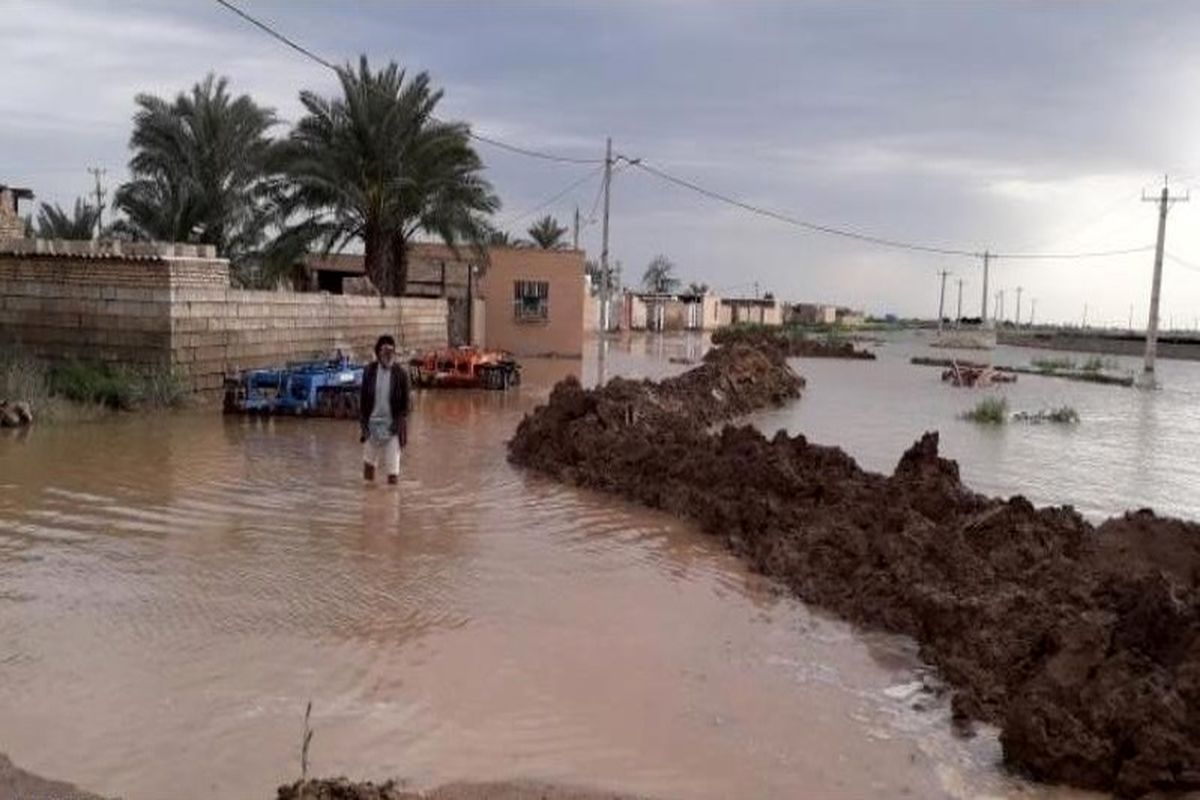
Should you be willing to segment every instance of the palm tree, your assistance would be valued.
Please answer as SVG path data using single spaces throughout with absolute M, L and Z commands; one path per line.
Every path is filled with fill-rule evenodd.
M 567 246 L 563 239 L 568 230 L 565 226 L 561 226 L 552 216 L 546 215 L 534 223 L 527 231 L 531 241 L 539 248 L 549 250 L 562 249 Z
M 646 289 L 652 292 L 663 294 L 671 293 L 679 286 L 680 282 L 674 275 L 675 265 L 661 253 L 651 261 L 644 272 L 642 282 Z
M 487 244 L 491 246 L 504 247 L 511 247 L 516 246 L 516 242 L 509 232 L 501 230 L 491 230 L 487 237 Z
M 41 202 L 37 218 L 37 234 L 42 239 L 91 240 L 95 231 L 99 217 L 99 213 L 95 206 L 90 205 L 81 198 L 76 198 L 73 210 L 69 212 L 63 209 L 56 203 L 52 206 Z
M 188 93 L 179 93 L 172 102 L 147 94 L 138 95 L 130 146 L 135 153 L 129 164 L 133 179 L 116 190 L 115 206 L 126 215 L 115 231 L 139 239 L 191 242 L 215 245 L 219 254 L 230 259 L 236 269 L 242 268 L 261 243 L 269 220 L 264 196 L 264 170 L 272 144 L 266 134 L 277 121 L 273 110 L 257 105 L 248 95 L 230 96 L 227 79 L 209 75 Z
M 406 290 L 408 244 L 420 231 L 437 237 L 452 247 L 466 242 L 481 248 L 491 231 L 486 218 L 501 206 L 489 182 L 482 177 L 483 163 L 471 145 L 466 123 L 440 121 L 432 115 L 444 93 L 431 87 L 429 75 L 423 71 L 410 79 L 394 62 L 374 73 L 363 55 L 356 70 L 349 65 L 339 69 L 342 97 L 327 99 L 307 90 L 299 95 L 306 112 L 278 150 L 279 166 L 284 175 L 278 184 L 279 209 L 290 223 L 277 242 L 282 253 L 290 253 L 319 244 L 325 252 L 342 249 L 352 241 L 362 242 L 367 275 L 382 294 L 401 294 Z

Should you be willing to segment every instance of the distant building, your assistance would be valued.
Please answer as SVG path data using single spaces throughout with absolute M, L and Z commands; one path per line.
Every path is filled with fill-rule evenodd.
M 31 199 L 34 195 L 30 189 L 0 185 L 0 240 L 25 238 L 26 230 L 24 220 L 20 217 L 18 205 L 21 199 Z
M 485 254 L 464 244 L 457 252 L 441 243 L 417 242 L 409 246 L 406 296 L 447 298 L 450 344 L 473 344 L 523 355 L 581 356 L 587 293 L 583 252 L 574 250 L 544 250 L 533 248 L 487 247 Z M 362 254 L 306 255 L 297 288 L 334 294 L 376 294 L 364 270 Z
M 865 324 L 866 320 L 865 312 L 861 310 L 854 310 L 847 308 L 838 308 L 836 311 L 836 323 L 841 326 L 846 327 L 859 327 Z
M 675 294 L 627 291 L 622 294 L 619 327 L 624 330 L 672 331 L 695 330 L 713 330 L 720 325 L 720 299 L 712 293 L 694 294 Z
M 779 326 L 783 324 L 783 315 L 781 306 L 772 296 L 762 298 L 724 298 L 720 299 L 719 322 L 720 326 L 725 326 L 739 324 L 755 324 Z
M 832 305 L 811 303 L 797 303 L 785 307 L 785 323 L 805 325 L 834 325 L 837 321 L 837 307 Z

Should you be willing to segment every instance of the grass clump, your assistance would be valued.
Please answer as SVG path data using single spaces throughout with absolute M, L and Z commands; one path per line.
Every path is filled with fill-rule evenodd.
M 178 407 L 183 404 L 187 396 L 187 390 L 175 375 L 169 372 L 156 371 L 142 372 L 98 362 L 70 361 L 55 366 L 49 370 L 49 381 L 52 393 L 82 404 L 95 404 L 114 409 L 129 410 Z
M 164 370 L 143 372 L 96 362 L 72 361 L 53 364 L 37 359 L 17 348 L 5 348 L 0 354 L 0 400 L 23 401 L 31 404 L 37 419 L 52 421 L 82 421 L 96 418 L 111 410 L 153 410 L 179 407 L 186 404 L 190 395 L 187 387 L 175 374 Z
M 1066 357 L 1055 357 L 1053 358 L 1036 358 L 1032 360 L 1032 366 L 1042 372 L 1051 372 L 1068 370 L 1072 370 L 1076 367 L 1074 360 Z
M 1017 421 L 1034 423 L 1077 424 L 1080 420 L 1080 415 L 1073 407 L 1065 405 L 1057 408 L 1041 410 L 1035 413 L 1023 412 L 1014 415 L 1013 419 Z
M 963 414 L 962 418 L 968 421 L 984 424 L 991 424 L 995 425 L 1004 424 L 1008 418 L 1008 403 L 1004 397 L 986 397 L 978 402 L 976 406 Z
M 1115 370 L 1119 367 L 1115 359 L 1103 359 L 1098 356 L 1091 357 L 1080 366 L 1080 370 L 1085 372 L 1096 373 L 1106 370 Z

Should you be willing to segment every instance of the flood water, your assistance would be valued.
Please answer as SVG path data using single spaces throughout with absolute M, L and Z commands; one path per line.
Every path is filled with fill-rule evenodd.
M 519 420 L 566 373 L 654 375 L 685 369 L 666 358 L 701 354 L 700 340 L 645 337 L 614 345 L 604 360 L 528 362 L 525 384 L 515 392 L 419 394 L 400 486 L 363 486 L 355 424 L 330 420 L 247 421 L 205 411 L 33 430 L 0 438 L 0 750 L 29 770 L 131 800 L 271 797 L 277 784 L 297 777 L 304 705 L 313 701 L 312 772 L 365 778 L 406 777 L 421 787 L 458 779 L 530 778 L 632 791 L 665 798 L 924 797 L 1082 797 L 1078 792 L 1034 786 L 1002 773 L 993 732 L 962 739 L 950 732 L 947 704 L 920 691 L 924 671 L 904 639 L 860 633 L 777 593 L 685 523 L 604 496 L 567 488 L 508 466 L 503 445 Z M 755 418 L 769 432 L 781 426 L 846 448 L 870 468 L 890 470 L 904 448 L 925 429 L 941 429 L 945 453 L 960 459 L 967 482 L 988 493 L 1025 493 L 1040 502 L 1074 502 L 1091 516 L 1143 505 L 1200 518 L 1196 463 L 1200 364 L 1163 363 L 1163 390 L 1151 393 L 1026 377 L 1005 390 L 1015 410 L 1070 401 L 1084 418 L 1075 429 L 1025 425 L 985 431 L 955 419 L 979 394 L 944 387 L 935 369 L 907 365 L 908 354 L 928 352 L 917 337 L 882 345 L 878 362 L 796 361 L 810 385 L 797 404 Z

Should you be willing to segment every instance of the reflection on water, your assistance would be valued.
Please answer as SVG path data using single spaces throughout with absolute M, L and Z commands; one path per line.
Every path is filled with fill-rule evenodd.
M 362 777 L 405 775 L 424 785 L 455 779 L 523 777 L 602 785 L 668 797 L 1078 796 L 1024 785 L 998 772 L 995 736 L 959 740 L 950 735 L 945 704 L 921 693 L 921 669 L 908 642 L 862 635 L 780 596 L 687 525 L 604 496 L 573 490 L 510 468 L 502 445 L 520 419 L 566 373 L 597 381 L 599 358 L 583 360 L 530 361 L 519 392 L 418 394 L 400 486 L 363 486 L 354 424 L 329 420 L 241 420 L 206 412 L 34 431 L 0 440 L 0 747 L 26 768 L 136 800 L 271 796 L 273 785 L 296 776 L 301 714 L 309 698 L 314 704 L 313 769 Z M 890 354 L 878 363 L 802 362 L 811 387 L 797 406 L 761 416 L 764 427 L 787 425 L 825 442 L 842 442 L 869 466 L 888 467 L 924 427 L 942 427 L 947 448 L 980 488 L 1113 499 L 1113 488 L 1078 492 L 1089 456 L 1127 496 L 1165 494 L 1161 471 L 1177 469 L 1175 444 L 1139 449 L 1133 443 L 1177 432 L 1170 389 L 1151 395 L 1068 385 L 1017 384 L 1013 402 L 1070 394 L 1086 420 L 1077 432 L 1023 428 L 988 434 L 952 420 L 966 399 L 937 384 L 936 371 L 912 368 Z M 609 342 L 606 373 L 652 377 L 688 368 L 667 358 L 699 359 L 702 339 L 644 337 Z M 1101 427 L 1124 444 L 1104 444 Z

